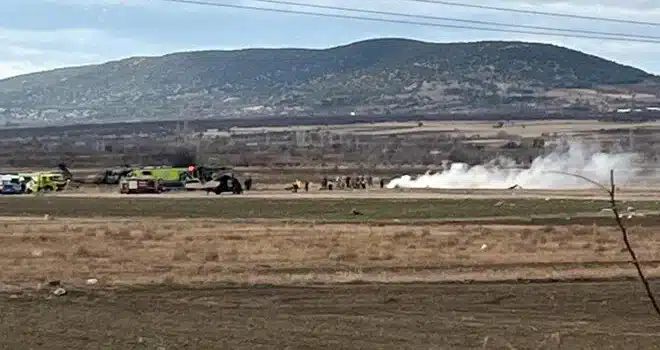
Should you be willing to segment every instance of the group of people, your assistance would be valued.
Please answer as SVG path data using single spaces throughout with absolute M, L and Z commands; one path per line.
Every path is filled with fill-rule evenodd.
M 364 189 L 374 186 L 374 180 L 371 175 L 367 176 L 362 175 L 355 177 L 347 176 L 343 177 L 337 176 L 334 181 L 329 180 L 327 177 L 323 177 L 321 184 L 321 190 L 328 190 L 332 191 L 334 188 L 342 190 L 347 189 Z M 385 184 L 385 180 L 381 178 L 380 183 L 380 188 L 384 188 Z
M 338 176 L 333 180 L 329 179 L 326 175 L 322 178 L 319 190 L 326 190 L 330 191 L 334 190 L 365 189 L 375 186 L 375 178 L 369 175 L 355 176 L 357 177 L 345 176 L 344 177 Z M 284 189 L 294 192 L 303 191 L 308 192 L 310 188 L 310 182 L 305 180 L 297 180 Z M 381 189 L 385 187 L 385 178 L 379 178 L 378 183 Z

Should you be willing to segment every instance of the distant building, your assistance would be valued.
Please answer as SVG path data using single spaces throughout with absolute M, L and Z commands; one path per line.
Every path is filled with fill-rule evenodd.
M 202 133 L 202 137 L 207 138 L 225 137 L 229 137 L 232 135 L 227 131 L 222 131 L 218 129 L 208 129 Z

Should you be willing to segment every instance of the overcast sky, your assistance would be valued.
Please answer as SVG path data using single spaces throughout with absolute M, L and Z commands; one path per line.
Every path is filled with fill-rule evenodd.
M 161 0 L 2 0 L 0 30 L 0 78 L 57 67 L 101 62 L 137 55 L 158 55 L 181 50 L 216 49 L 232 49 L 252 47 L 296 47 L 323 48 L 375 37 L 404 37 L 436 42 L 492 40 L 517 40 L 546 42 L 566 46 L 637 67 L 660 75 L 660 44 L 623 42 L 501 33 L 315 17 L 172 3 Z M 645 26 L 539 16 L 411 2 L 402 0 L 291 0 L 292 1 L 396 12 L 574 29 L 660 36 L 660 26 Z M 452 0 L 457 2 L 593 16 L 620 18 L 641 21 L 660 22 L 660 0 L 602 0 L 598 1 L 578 0 L 569 1 L 537 0 L 516 1 L 500 0 L 479 1 L 473 0 Z M 249 0 L 207 0 L 218 2 L 274 7 Z

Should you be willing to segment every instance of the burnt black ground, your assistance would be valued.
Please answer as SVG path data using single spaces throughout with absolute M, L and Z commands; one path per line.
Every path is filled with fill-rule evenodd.
M 638 281 L 609 282 L 474 284 L 360 284 L 304 287 L 254 286 L 250 287 L 220 286 L 194 289 L 174 286 L 147 287 L 140 289 L 71 291 L 68 295 L 57 297 L 44 292 L 14 295 L 5 294 L 0 296 L 0 331 L 3 349 L 332 349 L 599 349 L 652 349 L 660 347 L 660 320 L 653 312 Z

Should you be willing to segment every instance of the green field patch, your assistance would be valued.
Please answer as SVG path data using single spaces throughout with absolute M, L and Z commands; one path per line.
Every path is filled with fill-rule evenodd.
M 565 199 L 548 200 L 538 199 L 513 199 L 509 200 L 491 199 L 273 199 L 230 197 L 188 198 L 90 198 L 46 196 L 39 197 L 25 196 L 23 197 L 0 197 L 0 216 L 31 216 L 48 214 L 63 217 L 153 217 L 176 218 L 219 218 L 224 219 L 249 218 L 336 221 L 405 220 L 436 220 L 478 218 L 503 218 L 507 217 L 523 219 L 544 218 L 548 220 L 556 220 L 547 216 L 556 216 L 562 221 L 564 216 L 591 216 L 599 213 L 609 205 L 606 201 Z M 622 209 L 632 205 L 638 211 L 660 211 L 660 201 L 621 202 Z

